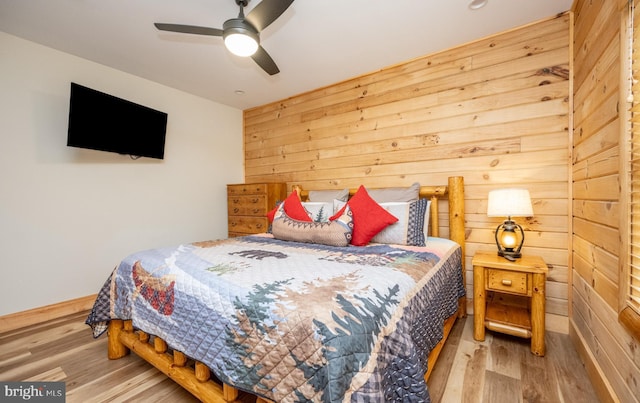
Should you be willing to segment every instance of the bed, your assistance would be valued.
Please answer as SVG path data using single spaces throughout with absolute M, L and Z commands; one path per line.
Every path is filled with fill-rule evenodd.
M 87 320 L 96 338 L 108 331 L 108 357 L 116 360 L 133 351 L 204 402 L 235 402 L 242 391 L 262 402 L 324 401 L 429 401 L 426 382 L 455 319 L 466 314 L 464 267 L 464 189 L 462 177 L 451 177 L 446 185 L 419 187 L 419 200 L 428 200 L 428 235 L 425 245 L 371 242 L 362 246 L 334 245 L 337 221 L 351 232 L 357 204 L 347 202 L 331 222 L 310 224 L 291 219 L 285 211 L 286 201 L 275 211 L 272 233 L 188 244 L 139 252 L 125 258 L 106 281 Z M 325 232 L 332 226 L 332 238 L 327 242 L 294 241 L 285 238 L 310 225 Z M 446 199 L 448 208 L 448 240 L 440 236 L 439 199 Z M 359 189 L 350 191 L 350 202 L 362 194 Z M 308 192 L 297 189 L 296 193 L 305 198 Z M 357 235 L 346 233 L 351 242 Z

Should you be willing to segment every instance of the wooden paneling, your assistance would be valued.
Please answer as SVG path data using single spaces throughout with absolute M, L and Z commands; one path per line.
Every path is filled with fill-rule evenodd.
M 526 239 L 523 252 L 542 256 L 549 265 L 547 310 L 568 321 L 568 273 L 570 242 L 569 187 L 571 171 L 570 138 L 570 14 L 563 14 L 556 17 L 325 87 L 283 100 L 244 111 L 245 182 L 286 182 L 290 186 L 298 184 L 307 189 L 331 189 L 354 188 L 362 184 L 373 187 L 401 186 L 419 182 L 423 184 L 446 184 L 449 176 L 461 175 L 465 177 L 466 269 L 471 272 L 470 258 L 476 250 L 496 250 L 492 232 L 503 219 L 486 217 L 486 199 L 489 191 L 499 187 L 520 186 L 529 189 L 534 203 L 534 218 L 516 220 L 525 227 Z M 447 207 L 441 204 L 441 226 L 447 223 Z M 467 288 L 472 289 L 473 276 L 467 275 Z M 446 227 L 440 231 L 446 237 Z M 587 143 L 585 150 L 594 148 Z
M 628 41 L 621 32 L 621 26 L 626 23 L 625 16 L 626 1 L 600 1 L 577 0 L 575 5 L 574 54 L 574 122 L 572 166 L 573 248 L 571 287 L 571 335 L 593 378 L 602 401 L 614 401 L 637 402 L 640 395 L 640 345 L 621 327 L 617 317 L 619 290 L 621 250 L 620 223 L 625 221 L 620 215 L 624 209 L 620 202 L 621 173 L 621 152 L 624 136 L 622 127 L 626 117 L 624 113 L 626 95 L 621 87 L 627 73 L 621 58 Z

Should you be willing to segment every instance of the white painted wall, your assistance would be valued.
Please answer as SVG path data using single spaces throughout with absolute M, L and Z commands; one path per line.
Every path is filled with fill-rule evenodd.
M 227 237 L 226 203 L 226 184 L 242 182 L 243 176 L 242 111 L 201 98 L 0 32 L 0 316 L 97 293 L 113 268 L 125 256 L 138 250 L 187 242 Z M 164 161 L 144 158 L 136 160 L 117 154 L 66 147 L 70 85 L 72 81 L 169 113 Z

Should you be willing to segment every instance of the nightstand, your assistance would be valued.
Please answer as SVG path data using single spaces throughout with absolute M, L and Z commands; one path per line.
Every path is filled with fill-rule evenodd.
M 502 257 L 498 256 L 496 252 L 477 251 L 472 259 L 474 278 L 474 340 L 483 341 L 485 337 L 485 328 L 494 331 L 531 339 L 531 352 L 538 356 L 545 356 L 545 284 L 548 268 L 541 257 L 530 255 L 524 255 L 512 262 Z

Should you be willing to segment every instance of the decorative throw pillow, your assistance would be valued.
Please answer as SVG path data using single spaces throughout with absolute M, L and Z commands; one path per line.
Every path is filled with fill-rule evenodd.
M 416 182 L 409 187 L 396 187 L 373 189 L 368 190 L 370 197 L 378 203 L 393 202 L 406 202 L 417 201 L 419 198 L 420 184 Z
M 296 220 L 289 217 L 286 213 L 284 208 L 280 207 L 276 212 L 272 226 L 272 234 L 277 239 L 299 242 L 320 244 L 332 246 L 348 246 L 351 240 L 353 228 L 353 217 L 350 209 L 346 208 L 343 214 L 334 220 L 327 222 L 309 222 Z
M 331 202 L 335 199 L 343 201 L 347 201 L 349 194 L 349 189 L 348 188 L 341 190 L 310 190 L 308 196 L 308 202 Z
M 282 203 L 267 213 L 267 215 L 269 222 L 273 222 L 276 212 L 280 206 L 284 205 L 284 210 L 288 216 L 294 219 L 302 221 L 312 221 L 307 212 L 304 208 L 298 196 L 296 191 L 294 190 Z
M 432 201 L 428 199 L 424 199 L 427 200 L 426 211 L 425 211 L 423 231 L 425 239 L 425 244 L 427 239 L 430 235 L 430 219 L 431 205 Z
M 371 242 L 389 244 L 395 244 L 417 246 L 426 246 L 426 236 L 428 227 L 429 213 L 428 209 L 430 201 L 426 199 L 421 199 L 413 202 L 400 202 L 380 203 L 381 206 L 398 218 L 397 222 L 390 225 L 374 236 Z
M 399 220 L 384 209 L 369 196 L 365 187 L 361 185 L 354 195 L 340 211 L 330 218 L 331 220 L 342 215 L 347 206 L 351 209 L 353 216 L 353 234 L 351 244 L 357 246 L 364 246 L 379 232 L 387 226 Z
M 315 222 L 328 222 L 330 217 L 334 214 L 333 203 L 331 202 L 301 202 L 311 220 Z

